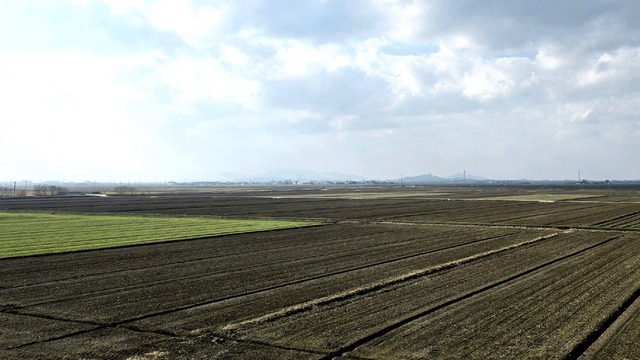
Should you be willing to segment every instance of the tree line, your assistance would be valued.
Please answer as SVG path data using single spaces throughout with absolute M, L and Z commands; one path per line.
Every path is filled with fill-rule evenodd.
M 63 195 L 67 193 L 68 193 L 68 189 L 66 188 L 54 185 L 44 185 L 38 184 L 40 185 L 35 185 L 34 188 L 33 192 L 35 196 L 48 196 Z
M 62 187 L 54 185 L 47 185 L 39 184 L 33 186 L 33 196 L 49 196 L 64 195 L 69 194 L 69 189 L 65 187 Z M 17 189 L 10 187 L 0 186 L 0 197 L 10 197 L 14 196 L 21 197 L 27 196 L 27 189 Z M 135 187 L 127 186 L 119 186 L 115 187 L 113 191 L 118 194 L 134 194 L 138 191 Z
M 0 197 L 21 196 L 26 196 L 26 190 L 22 189 L 16 189 L 8 187 L 0 187 Z

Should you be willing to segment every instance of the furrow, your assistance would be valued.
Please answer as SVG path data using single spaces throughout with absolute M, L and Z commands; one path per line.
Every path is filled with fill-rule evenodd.
M 86 330 L 82 330 L 47 339 L 35 341 L 6 348 L 5 350 L 15 350 L 20 349 L 39 344 L 56 341 L 76 336 L 93 332 L 101 329 L 104 327 L 97 327 L 95 328 Z
M 0 288 L 0 292 L 4 290 L 17 289 L 22 289 L 37 286 L 60 283 L 70 281 L 76 281 L 84 279 L 97 278 L 112 275 L 132 272 L 157 268 L 165 268 L 169 266 L 179 265 L 192 263 L 196 263 L 207 260 L 222 259 L 229 257 L 235 257 L 241 255 L 246 255 L 262 253 L 266 250 L 263 249 L 233 253 L 216 256 L 211 256 L 195 258 L 191 259 L 141 267 L 130 268 L 106 272 L 77 276 L 37 283 L 32 283 L 24 285 Z M 160 283 L 184 279 L 202 277 L 226 272 L 224 271 L 219 271 L 215 272 L 201 273 L 196 275 L 170 279 L 156 282 L 146 282 L 145 285 Z M 269 263 L 268 265 L 283 263 L 305 259 L 315 258 L 321 255 L 305 257 L 294 259 L 288 259 Z M 296 247 L 301 247 L 308 244 L 292 245 L 293 246 L 275 247 L 269 251 L 289 249 Z M 233 270 L 240 271 L 250 269 L 261 266 L 266 266 L 262 264 Z M 361 247 L 360 249 L 372 248 L 378 246 L 382 246 L 379 244 Z M 411 238 L 402 242 L 408 242 L 417 240 L 417 238 Z M 122 287 L 114 290 L 132 288 L 134 287 Z M 331 252 L 322 254 L 324 255 L 337 253 L 339 252 Z M 350 240 L 354 238 L 340 239 L 340 241 Z
M 320 298 L 292 306 L 255 318 L 236 323 L 229 324 L 223 327 L 223 330 L 231 331 L 244 326 L 272 321 L 290 315 L 307 311 L 320 306 L 324 306 L 335 302 L 377 291 L 383 288 L 409 281 L 471 262 L 483 258 L 544 240 L 558 236 L 558 233 L 554 233 L 512 245 L 477 254 L 427 268 L 414 271 L 383 281 L 343 292 Z
M 608 220 L 595 223 L 594 226 L 603 227 L 616 227 L 618 223 L 625 222 L 623 221 L 630 218 L 636 220 L 640 214 L 640 211 L 634 211 L 634 212 L 617 216 L 613 218 Z
M 433 307 L 423 310 L 385 327 L 357 340 L 330 353 L 321 359 L 327 360 L 339 357 L 349 352 L 353 351 L 359 347 L 389 333 L 390 332 L 437 311 L 483 293 L 489 290 L 494 289 L 509 283 L 547 267 L 591 250 L 604 245 L 620 237 L 615 236 L 597 244 L 585 248 L 526 270 L 505 279 L 478 289 L 455 298 Z
M 346 269 L 334 272 L 305 278 L 262 288 L 237 294 L 230 295 L 193 304 L 186 305 L 151 313 L 146 314 L 131 318 L 118 323 L 117 325 L 125 324 L 158 316 L 160 316 L 213 304 L 215 303 L 270 291 L 315 280 L 321 279 L 348 273 L 353 271 L 365 269 L 404 260 L 459 247 L 503 237 L 508 235 L 501 236 L 483 239 L 438 249 L 387 260 L 379 262 Z M 557 234 L 551 234 L 526 242 L 527 244 L 547 238 L 557 236 Z M 414 274 L 413 277 L 421 275 Z
M 624 313 L 636 301 L 640 298 L 640 288 L 637 288 L 634 293 L 629 296 L 625 301 L 608 316 L 590 333 L 565 357 L 565 360 L 573 360 L 577 359 L 581 356 L 609 329 Z
M 93 278 L 102 276 L 156 268 L 160 268 L 168 266 L 184 264 L 195 263 L 205 260 L 220 259 L 242 255 L 246 255 L 260 253 L 266 250 L 261 248 L 255 250 L 235 252 L 219 255 L 193 258 L 181 261 L 175 261 L 154 265 L 152 264 L 143 266 L 133 267 L 105 272 L 95 273 L 80 275 L 76 275 L 58 279 L 13 286 L 0 286 L 0 291 L 10 289 L 15 289 L 26 288 L 34 286 L 65 282 L 66 281 L 77 281 L 83 279 Z M 270 251 L 275 250 L 283 250 L 315 244 L 312 242 L 300 243 L 293 245 L 269 248 Z M 352 237 L 335 240 L 335 242 L 343 242 L 362 237 L 361 235 Z M 188 240 L 205 240 L 212 237 L 208 236 L 203 238 L 193 238 Z M 222 238 L 228 236 L 237 236 L 238 234 L 214 236 L 217 238 Z M 40 256 L 49 256 L 47 255 L 34 255 L 29 257 Z M 169 244 L 172 242 L 164 242 L 163 244 Z M 387 233 L 388 231 L 378 233 L 381 234 Z M 146 246 L 151 244 L 142 244 Z M 244 233 L 243 235 L 252 233 Z M 93 250 L 96 251 L 105 249 Z
M 16 305 L 9 308 L 14 310 L 31 307 L 63 302 L 71 300 L 114 294 L 146 287 L 202 278 L 223 274 L 246 271 L 266 266 L 270 267 L 276 264 L 285 264 L 325 257 L 331 254 L 338 254 L 341 252 L 337 251 L 296 259 L 287 259 L 279 261 L 273 261 L 266 264 L 261 264 L 245 267 L 231 271 L 226 270 L 211 272 L 207 272 L 155 281 L 147 281 L 140 285 L 123 286 L 114 288 L 48 300 L 21 306 Z M 326 273 L 321 276 L 308 277 L 300 280 L 284 284 L 282 284 L 282 287 L 342 274 L 349 272 L 382 265 L 444 251 L 475 244 L 499 239 L 514 235 L 514 232 L 502 235 L 489 237 L 466 242 L 403 256 L 374 263 L 345 269 L 337 272 Z M 256 290 L 219 299 L 210 300 L 210 304 L 216 302 L 258 293 L 263 290 Z M 383 245 L 378 244 L 359 248 L 364 249 L 370 248 L 374 249 Z M 419 238 L 411 238 L 398 243 L 409 242 L 419 240 Z

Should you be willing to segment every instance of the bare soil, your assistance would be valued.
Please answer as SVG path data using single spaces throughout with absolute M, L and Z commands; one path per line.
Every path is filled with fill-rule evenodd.
M 0 198 L 0 210 L 119 214 L 142 214 L 246 218 L 313 219 L 324 221 L 323 226 L 70 253 L 0 260 L 0 358 L 23 359 L 193 359 L 276 358 L 289 359 L 370 358 L 640 358 L 638 343 L 640 272 L 640 192 L 635 188 L 404 187 L 386 187 L 222 189 L 196 193 L 98 197 Z

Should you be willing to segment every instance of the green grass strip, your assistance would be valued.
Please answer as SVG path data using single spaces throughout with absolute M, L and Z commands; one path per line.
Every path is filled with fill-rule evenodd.
M 5 258 L 124 246 L 207 237 L 319 225 L 321 223 L 306 221 L 225 219 L 214 219 L 195 217 L 160 217 L 105 215 L 80 215 L 37 213 L 20 213 L 0 212 L 0 259 Z

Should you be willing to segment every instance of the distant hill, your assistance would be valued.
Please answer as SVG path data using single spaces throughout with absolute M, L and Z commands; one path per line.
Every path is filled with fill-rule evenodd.
M 396 179 L 397 182 L 418 184 L 437 183 L 451 183 L 474 182 L 480 182 L 487 181 L 488 179 L 478 176 L 468 174 L 465 176 L 461 173 L 457 173 L 447 177 L 441 177 L 434 175 L 425 174 L 416 176 L 403 177 L 402 179 Z
M 396 180 L 397 182 L 410 183 L 420 184 L 427 183 L 442 183 L 447 181 L 447 179 L 433 175 L 425 174 L 427 175 L 423 175 L 404 177 L 400 179 Z
M 258 182 L 262 183 L 277 182 L 284 182 L 301 183 L 310 181 L 329 182 L 339 182 L 354 181 L 359 183 L 363 181 L 363 175 L 352 175 L 336 172 L 322 172 L 306 170 L 292 169 L 280 169 L 266 172 L 258 175 L 252 175 L 237 173 L 223 173 L 213 174 L 206 176 L 210 181 L 243 182 Z M 397 183 L 412 184 L 421 184 L 436 183 L 434 184 L 486 182 L 490 180 L 483 177 L 467 174 L 466 177 L 461 173 L 458 173 L 445 177 L 427 174 L 403 177 L 400 179 L 393 179 L 383 180 Z M 365 182 L 373 179 L 365 178 Z
M 482 181 L 489 180 L 485 178 L 480 176 L 479 176 L 468 174 L 465 175 L 460 173 L 457 173 L 453 175 L 447 177 L 447 179 L 457 179 L 464 180 L 462 179 L 471 180 L 475 180 Z

